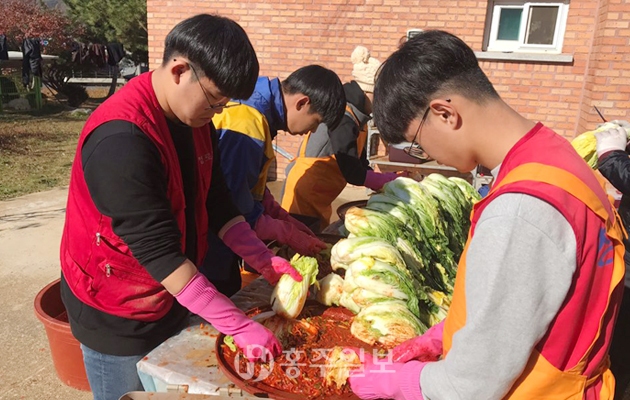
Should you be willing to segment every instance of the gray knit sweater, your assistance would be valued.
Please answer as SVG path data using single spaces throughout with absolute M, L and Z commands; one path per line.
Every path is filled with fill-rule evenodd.
M 545 334 L 567 296 L 576 268 L 576 240 L 571 227 L 561 213 L 548 203 L 529 195 L 508 193 L 496 197 L 484 210 L 476 226 L 475 233 L 468 249 L 465 286 L 467 319 L 465 326 L 454 335 L 451 351 L 444 360 L 428 364 L 421 373 L 420 381 L 425 399 L 438 400 L 472 399 L 477 400 L 502 399 L 522 372 L 534 347 Z

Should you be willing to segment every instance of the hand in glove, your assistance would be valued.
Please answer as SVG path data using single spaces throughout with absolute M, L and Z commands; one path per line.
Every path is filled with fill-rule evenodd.
M 429 329 L 424 334 L 408 340 L 397 346 L 392 350 L 394 362 L 406 362 L 411 360 L 428 361 L 437 361 L 442 354 L 443 350 L 442 342 L 444 322 L 442 321 Z
M 284 217 L 284 220 L 290 223 L 300 231 L 313 237 L 316 237 L 316 235 L 310 228 L 300 221 L 288 214 L 287 215 L 285 219 Z
M 179 303 L 192 312 L 200 316 L 214 326 L 217 330 L 226 335 L 232 335 L 237 346 L 242 349 L 246 357 L 252 361 L 260 360 L 267 361 L 281 354 L 282 350 L 281 344 L 271 331 L 260 324 L 250 319 L 225 296 L 217 291 L 202 273 L 197 273 L 175 297 Z
M 315 237 L 315 234 L 304 224 L 298 220 L 293 217 L 277 203 L 268 188 L 266 188 L 264 194 L 262 202 L 264 209 L 266 214 L 276 219 L 277 219 L 289 222 L 295 226 L 299 230 L 311 236 Z
M 625 150 L 628 139 L 627 138 L 627 133 L 625 129 L 621 127 L 618 127 L 595 133 L 596 141 L 596 148 L 597 156 L 600 157 L 606 153 L 617 150 Z
M 290 247 L 298 253 L 302 255 L 312 256 L 317 254 L 327 247 L 325 243 L 316 237 L 307 234 L 301 231 L 290 222 L 272 218 L 271 216 L 264 214 L 256 221 L 255 231 L 258 237 L 264 240 L 276 240 Z
M 621 127 L 627 129 L 625 130 L 630 130 L 630 122 L 629 122 L 625 120 L 614 120 L 609 122 L 620 126 Z
M 302 282 L 302 276 L 292 267 L 288 261 L 280 257 L 274 256 L 273 252 L 266 247 L 264 243 L 260 240 L 247 222 L 241 221 L 230 227 L 225 233 L 222 238 L 223 242 L 235 253 L 243 259 L 248 264 L 262 275 L 270 284 L 275 285 L 283 274 L 289 274 L 295 281 Z
M 351 371 L 349 381 L 352 390 L 356 395 L 362 399 L 385 399 L 408 400 L 424 400 L 420 386 L 420 375 L 422 370 L 427 363 L 416 361 L 412 361 L 405 363 L 394 363 L 390 362 L 386 359 L 379 359 L 375 361 L 373 357 L 369 353 L 365 353 L 364 356 L 363 368 Z
M 364 186 L 375 191 L 379 190 L 387 183 L 401 176 L 407 176 L 403 174 L 398 174 L 393 172 L 379 173 L 371 170 L 367 170 Z

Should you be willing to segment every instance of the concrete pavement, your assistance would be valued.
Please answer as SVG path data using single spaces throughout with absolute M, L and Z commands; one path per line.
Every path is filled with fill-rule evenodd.
M 64 220 L 67 188 L 59 188 L 48 191 L 32 194 L 0 203 L 0 400 L 26 399 L 33 400 L 61 399 L 84 400 L 93 398 L 90 393 L 76 390 L 64 385 L 56 376 L 43 326 L 35 316 L 33 306 L 34 298 L 41 288 L 59 277 L 58 251 Z M 366 189 L 348 186 L 333 205 L 333 209 L 345 202 L 367 198 Z M 269 182 L 270 191 L 278 196 L 283 182 Z
M 90 393 L 79 391 L 64 385 L 57 377 L 52 361 L 44 328 L 35 315 L 33 305 L 35 296 L 45 285 L 59 277 L 58 249 L 63 225 L 67 192 L 63 187 L 49 191 L 32 194 L 0 203 L 0 305 L 0 337 L 2 341 L 0 360 L 0 399 L 73 399 L 80 400 L 93 398 Z

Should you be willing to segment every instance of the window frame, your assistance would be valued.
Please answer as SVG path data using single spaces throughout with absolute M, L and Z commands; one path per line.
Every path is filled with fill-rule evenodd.
M 549 0 L 525 1 L 503 0 L 494 0 L 488 2 L 486 22 L 486 37 L 484 41 L 484 51 L 493 52 L 543 53 L 557 54 L 561 53 L 565 35 L 569 10 L 569 0 Z M 558 6 L 558 12 L 553 41 L 552 45 L 529 44 L 525 43 L 525 36 L 531 15 L 530 9 L 537 6 Z M 517 41 L 511 41 L 492 39 L 497 36 L 501 9 L 523 9 L 519 33 L 519 37 Z

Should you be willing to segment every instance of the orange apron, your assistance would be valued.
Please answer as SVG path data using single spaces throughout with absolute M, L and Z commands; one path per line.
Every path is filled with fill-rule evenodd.
M 615 380 L 609 368 L 609 361 L 607 355 L 590 378 L 583 374 L 591 351 L 601 334 L 605 312 L 600 316 L 598 332 L 586 352 L 575 366 L 568 370 L 562 372 L 543 357 L 535 348 L 523 372 L 504 399 L 530 400 L 535 399 L 568 400 L 582 400 L 587 387 L 602 377 L 602 386 L 599 399 L 604 400 L 613 399 Z M 625 270 L 623 237 L 625 233 L 615 211 L 615 218 L 609 219 L 609 215 L 598 197 L 586 184 L 567 171 L 555 167 L 532 163 L 522 165 L 509 172 L 499 185 L 493 187 L 491 193 L 504 185 L 523 180 L 536 181 L 553 185 L 568 192 L 581 201 L 600 218 L 605 222 L 607 235 L 613 242 L 614 255 L 613 270 L 608 295 L 607 311 L 610 307 L 610 298 L 613 292 L 623 280 Z M 451 307 L 445 322 L 443 341 L 444 355 L 450 350 L 454 333 L 466 324 L 465 280 L 466 270 L 466 253 L 471 240 L 470 234 L 459 264 Z
M 306 150 L 311 134 L 310 132 L 302 142 L 297 157 L 292 160 L 294 164 L 290 171 L 286 181 L 281 206 L 291 213 L 319 218 L 322 230 L 328 225 L 332 214 L 332 203 L 339 195 L 345 187 L 347 182 L 339 168 L 335 155 L 324 157 L 306 157 Z M 357 142 L 357 149 L 359 156 L 362 152 L 367 138 L 367 127 L 359 131 Z M 346 106 L 346 115 L 350 116 L 361 129 L 359 122 L 349 106 Z

